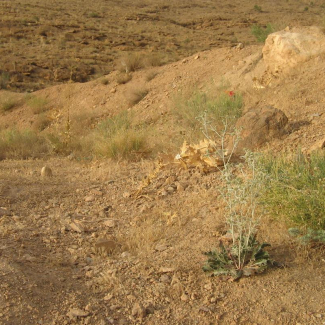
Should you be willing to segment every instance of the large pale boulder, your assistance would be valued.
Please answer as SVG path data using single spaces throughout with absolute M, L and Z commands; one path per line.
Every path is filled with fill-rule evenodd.
M 272 72 L 282 72 L 287 71 L 294 67 L 301 62 L 307 61 L 312 57 L 320 54 L 325 53 L 325 34 L 317 27 L 287 28 L 281 31 L 270 34 L 267 38 L 263 50 L 263 56 L 265 64 L 268 70 Z

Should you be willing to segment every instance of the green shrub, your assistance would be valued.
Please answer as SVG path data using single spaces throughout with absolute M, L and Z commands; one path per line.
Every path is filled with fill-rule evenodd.
M 125 111 L 99 124 L 95 134 L 94 151 L 97 155 L 115 159 L 126 158 L 130 158 L 134 154 L 142 150 L 145 150 L 146 144 L 146 140 L 144 132 L 140 129 L 132 125 L 132 121 L 129 113 Z
M 265 243 L 261 244 L 256 239 L 259 221 L 261 216 L 258 212 L 258 196 L 264 184 L 264 172 L 256 167 L 256 157 L 252 154 L 248 152 L 245 156 L 245 164 L 237 166 L 233 165 L 227 159 L 223 159 L 223 167 L 219 170 L 222 183 L 218 186 L 220 194 L 225 206 L 224 213 L 226 223 L 228 227 L 227 238 L 224 242 L 221 239 L 217 250 L 206 252 L 208 259 L 203 269 L 205 272 L 212 272 L 213 275 L 230 275 L 236 280 L 243 276 L 248 276 L 262 272 L 268 267 L 271 262 L 268 252 L 264 251 L 264 248 L 271 245 Z M 218 140 L 223 141 L 220 135 Z
M 264 28 L 260 26 L 256 25 L 253 25 L 251 29 L 252 34 L 253 34 L 258 42 L 264 43 L 269 34 L 270 34 L 276 31 L 275 30 L 274 27 L 270 24 L 266 24 L 268 25 Z
M 241 116 L 243 104 L 243 99 L 241 94 L 236 94 L 232 92 L 228 93 L 222 92 L 216 98 L 210 97 L 205 93 L 201 92 L 194 92 L 194 94 L 188 99 L 181 97 L 176 100 L 174 112 L 176 116 L 180 119 L 181 123 L 183 123 L 185 128 L 195 136 L 201 133 L 201 126 L 197 120 L 203 113 L 207 113 L 207 118 L 215 125 L 217 129 L 222 129 L 224 120 L 227 119 L 229 124 L 234 124 L 237 119 Z
M 260 6 L 256 5 L 254 5 L 254 10 L 258 12 L 262 12 L 262 8 Z
M 11 97 L 6 97 L 6 98 L 1 100 L 0 105 L 2 111 L 5 112 L 9 111 L 16 107 L 18 103 L 18 102 L 15 98 Z
M 26 96 L 26 104 L 30 107 L 31 107 L 34 114 L 39 114 L 45 112 L 48 108 L 48 100 L 42 97 L 38 97 L 32 94 Z
M 325 154 L 312 154 L 309 158 L 301 153 L 297 153 L 294 157 L 285 156 L 277 158 L 271 157 L 265 157 L 259 162 L 264 169 L 268 177 L 267 185 L 263 193 L 261 202 L 266 206 L 270 214 L 285 220 L 291 225 L 301 228 L 308 228 L 316 230 L 325 229 Z
M 0 132 L 0 159 L 17 159 L 36 158 L 41 157 L 50 152 L 50 148 L 46 139 L 29 130 L 22 131 L 14 130 L 4 130 Z

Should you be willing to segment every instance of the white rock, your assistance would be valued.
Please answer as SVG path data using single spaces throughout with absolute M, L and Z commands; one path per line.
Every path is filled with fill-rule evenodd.
M 301 28 L 287 29 L 270 34 L 267 38 L 263 50 L 263 57 L 267 68 L 272 72 L 279 72 L 287 70 L 294 67 L 301 62 L 307 61 L 312 57 L 320 54 L 325 53 L 325 36 L 318 27 L 305 27 Z
M 47 167 L 49 166 L 44 166 L 41 170 L 41 177 L 43 178 L 52 177 L 53 175 L 51 168 Z

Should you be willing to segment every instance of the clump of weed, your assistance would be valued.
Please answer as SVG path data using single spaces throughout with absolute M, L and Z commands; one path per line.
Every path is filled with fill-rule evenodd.
M 130 106 L 133 106 L 140 102 L 148 93 L 148 90 L 143 88 L 138 88 L 131 90 L 128 95 L 128 101 Z
M 143 56 L 138 53 L 130 53 L 126 55 L 120 60 L 120 64 L 119 69 L 120 71 L 125 73 L 128 74 L 137 70 L 140 70 L 144 65 L 143 60 Z
M 325 217 L 324 213 L 325 207 L 325 155 L 322 153 L 313 153 L 310 157 L 306 156 L 300 152 L 292 156 L 284 156 L 275 158 L 266 156 L 261 159 L 260 163 L 268 177 L 261 201 L 265 205 L 272 216 L 285 220 L 291 225 L 303 229 L 321 230 L 325 228 Z
M 158 74 L 159 73 L 155 71 L 151 71 L 147 73 L 145 78 L 147 82 L 148 82 L 154 79 Z
M 225 205 L 225 217 L 228 230 L 227 234 L 220 241 L 217 249 L 204 252 L 209 257 L 203 268 L 204 272 L 209 272 L 213 275 L 231 275 L 235 281 L 243 276 L 248 276 L 265 271 L 271 262 L 268 252 L 263 249 L 270 244 L 260 243 L 257 239 L 257 233 L 260 217 L 258 210 L 258 202 L 257 198 L 264 183 L 264 172 L 257 168 L 255 156 L 251 153 L 246 153 L 243 164 L 236 166 L 230 162 L 231 157 L 226 156 L 223 145 L 227 136 L 227 130 L 228 126 L 225 121 L 224 132 L 219 132 L 208 122 L 204 120 L 204 133 L 209 141 L 214 134 L 217 141 L 221 142 L 220 149 L 214 151 L 215 158 L 220 158 L 223 162 L 223 166 L 219 168 L 221 180 L 223 185 L 218 188 Z M 238 141 L 234 141 L 234 151 Z
M 41 157 L 50 152 L 50 148 L 45 138 L 41 136 L 38 136 L 35 132 L 28 130 L 20 131 L 12 129 L 10 130 L 4 130 L 0 132 L 0 159 L 18 159 L 37 158 Z
M 129 82 L 132 78 L 132 75 L 130 73 L 126 73 L 122 72 L 117 75 L 116 82 L 119 84 L 125 84 Z
M 256 5 L 254 5 L 254 10 L 258 12 L 262 12 L 262 8 L 260 6 Z
M 176 99 L 174 113 L 192 136 L 197 138 L 201 133 L 201 127 L 197 120 L 198 117 L 205 113 L 207 114 L 207 118 L 213 121 L 215 127 L 221 130 L 224 127 L 223 122 L 226 118 L 228 125 L 233 124 L 242 115 L 243 99 L 241 93 L 227 92 L 223 92 L 214 97 L 202 92 L 194 92 L 192 96 L 189 98 L 180 97 Z
M 34 114 L 39 114 L 45 112 L 48 108 L 48 100 L 42 97 L 38 97 L 30 94 L 26 96 L 26 102 L 29 107 L 31 107 Z
M 270 24 L 266 24 L 268 25 L 264 28 L 260 26 L 256 25 L 253 25 L 251 29 L 251 32 L 255 37 L 257 41 L 262 43 L 265 42 L 265 41 L 269 34 L 270 34 L 276 31 L 275 30 L 274 27 Z
M 114 159 L 127 158 L 131 158 L 136 153 L 145 150 L 146 146 L 146 138 L 144 132 L 138 127 L 132 125 L 132 121 L 129 113 L 125 111 L 100 123 L 97 128 L 94 135 L 95 139 L 94 151 L 97 155 Z
M 156 67 L 161 66 L 165 63 L 164 62 L 161 55 L 156 53 L 157 54 L 151 54 L 146 56 L 145 61 L 146 66 L 151 67 Z
M 101 84 L 106 85 L 110 84 L 109 83 L 109 80 L 107 78 L 104 78 L 100 79 Z
M 90 12 L 88 15 L 89 18 L 100 18 L 101 17 L 99 13 L 95 12 Z
M 0 102 L 1 111 L 6 112 L 11 110 L 15 108 L 18 104 L 18 100 L 17 100 L 11 96 L 9 96 L 7 97 L 2 99 Z
M 35 131 L 39 131 L 39 132 L 44 130 L 45 129 L 50 125 L 52 121 L 49 117 L 49 116 L 44 113 L 42 113 L 38 115 L 38 117 L 33 124 L 33 128 Z
M 2 72 L 0 76 L 0 89 L 7 89 L 7 88 L 10 78 L 9 74 L 5 72 Z

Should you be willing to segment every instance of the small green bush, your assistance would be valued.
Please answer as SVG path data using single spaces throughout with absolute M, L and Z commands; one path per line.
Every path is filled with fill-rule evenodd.
M 265 205 L 271 215 L 285 220 L 291 225 L 301 228 L 308 228 L 316 230 L 325 229 L 325 156 L 323 153 L 313 154 L 308 157 L 299 152 L 293 157 L 285 156 L 277 158 L 271 157 L 265 157 L 259 162 L 268 176 L 266 185 L 261 198 L 261 203 Z
M 260 6 L 256 5 L 254 5 L 254 10 L 258 12 L 262 12 L 262 8 Z
M 266 24 L 268 25 L 264 28 L 260 26 L 256 25 L 253 25 L 251 29 L 252 34 L 253 34 L 258 42 L 264 43 L 269 34 L 270 34 L 276 31 L 275 30 L 274 27 L 270 24 Z
M 132 121 L 129 112 L 125 111 L 100 123 L 95 133 L 94 152 L 97 155 L 114 159 L 127 158 L 131 158 L 135 153 L 146 149 L 146 138 L 144 132 L 140 129 L 132 125 Z
M 30 94 L 26 96 L 26 102 L 29 107 L 31 107 L 34 114 L 39 114 L 45 112 L 48 108 L 48 100 L 42 97 L 38 97 Z
M 185 128 L 195 136 L 201 133 L 201 126 L 198 122 L 198 117 L 202 116 L 203 112 L 207 114 L 207 118 L 215 125 L 217 129 L 222 129 L 224 120 L 227 119 L 228 124 L 234 124 L 236 120 L 242 115 L 243 100 L 242 95 L 238 93 L 236 94 L 232 92 L 228 93 L 222 92 L 216 97 L 212 97 L 202 92 L 195 92 L 188 100 L 183 97 L 176 99 L 174 113 L 184 125 Z
M 15 98 L 11 97 L 8 97 L 2 100 L 1 99 L 0 106 L 2 111 L 5 112 L 9 111 L 16 107 L 18 103 L 18 102 Z

